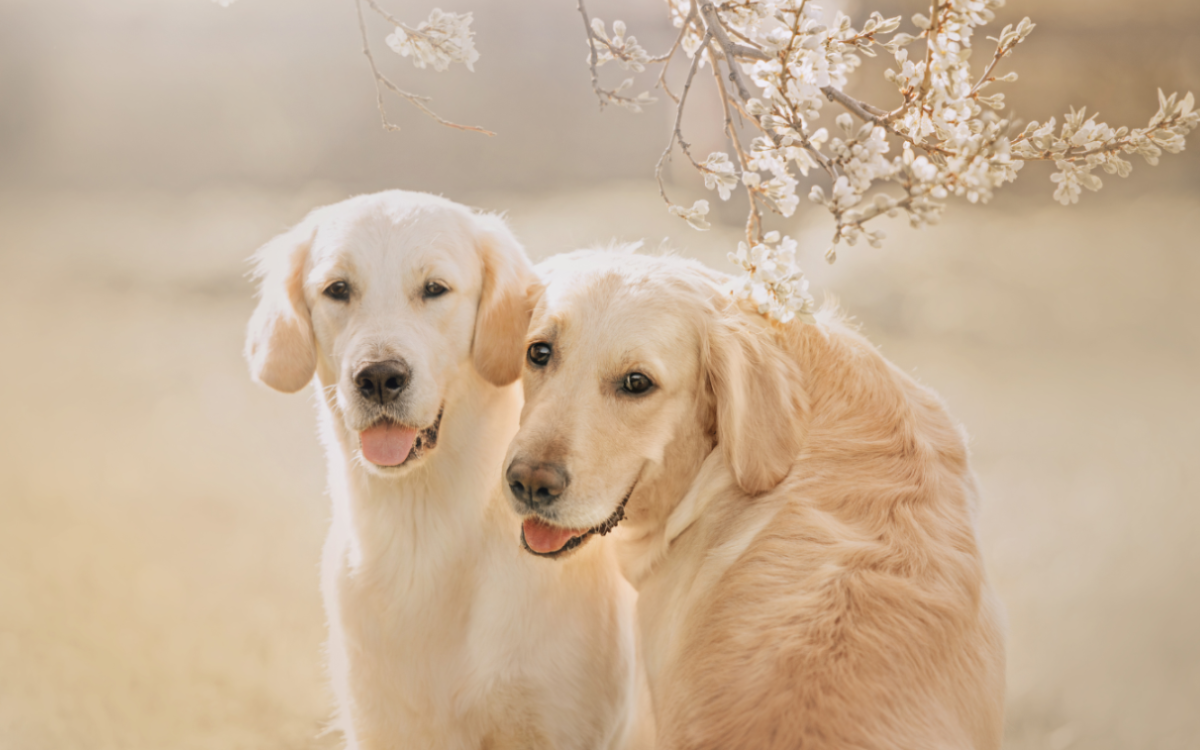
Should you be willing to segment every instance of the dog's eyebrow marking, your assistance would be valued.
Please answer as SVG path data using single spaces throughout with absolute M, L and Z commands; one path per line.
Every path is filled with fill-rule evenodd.
M 418 288 L 413 294 L 419 294 L 422 287 L 427 279 L 436 276 L 444 276 L 444 274 L 439 274 L 435 266 L 436 264 L 431 260 L 425 260 L 417 264 L 413 277 L 416 282 L 419 282 Z
M 557 321 L 555 321 L 546 326 L 531 330 L 527 337 L 527 345 L 540 341 L 555 342 L 559 335 L 559 329 Z
M 355 276 L 357 268 L 352 258 L 343 253 L 329 252 L 320 254 L 312 268 L 310 279 L 317 285 L 321 285 L 340 277 Z

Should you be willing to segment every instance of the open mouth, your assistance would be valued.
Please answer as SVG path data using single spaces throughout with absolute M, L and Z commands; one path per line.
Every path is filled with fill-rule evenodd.
M 438 414 L 431 426 L 420 430 L 386 419 L 380 421 L 359 433 L 361 451 L 364 458 L 371 463 L 380 467 L 396 467 L 417 459 L 430 450 L 436 447 L 443 409 L 439 409 Z
M 600 524 L 589 529 L 582 530 L 561 528 L 548 523 L 536 516 L 529 516 L 523 521 L 521 542 L 526 551 L 541 557 L 556 558 L 579 547 L 594 535 L 604 536 L 615 528 L 625 516 L 625 508 L 637 483 L 635 479 L 634 484 L 626 494 L 611 516 Z

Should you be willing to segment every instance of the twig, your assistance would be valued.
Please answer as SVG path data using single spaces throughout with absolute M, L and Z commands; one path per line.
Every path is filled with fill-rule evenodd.
M 750 114 L 739 100 L 733 97 L 728 97 L 727 100 L 738 112 L 741 116 L 756 126 L 763 134 L 769 136 L 773 134 L 762 124 L 758 118 Z
M 689 12 L 685 18 L 680 32 L 677 36 L 674 42 L 668 51 L 662 55 L 650 58 L 648 62 L 653 63 L 668 62 L 677 50 L 681 44 L 691 26 L 697 18 L 697 13 L 694 0 L 689 0 Z
M 584 4 L 584 0 L 578 0 L 577 8 L 582 17 L 585 27 L 585 32 L 587 36 L 589 48 L 589 63 L 592 87 L 600 101 L 601 110 L 607 102 L 599 85 L 597 66 L 598 64 L 598 57 L 595 45 L 595 38 L 591 26 L 590 19 Z
M 726 96 L 722 87 L 723 100 L 732 103 L 742 115 L 753 122 L 765 136 L 769 138 L 777 149 L 783 147 L 782 139 L 778 134 L 764 125 L 758 117 L 749 114 L 737 99 Z M 808 141 L 807 136 L 798 130 L 802 137 L 801 145 L 818 163 L 826 172 L 835 182 L 838 175 L 830 159 Z M 741 49 L 750 50 L 748 56 L 758 59 L 773 59 L 764 52 L 731 44 L 730 51 L 726 52 L 726 63 L 730 70 L 730 80 L 738 82 L 736 63 L 731 54 L 741 54 Z M 717 33 L 723 29 L 714 9 L 711 17 L 716 19 Z M 806 0 L 804 1 L 797 12 L 797 19 L 802 14 Z M 748 101 L 750 97 L 743 94 L 743 101 Z M 793 33 L 793 43 L 796 37 Z
M 664 63 L 660 71 L 657 84 L 676 104 L 680 101 L 669 88 L 665 78 L 671 60 L 694 23 L 698 19 L 695 0 L 689 0 L 690 4 L 688 14 L 685 18 L 680 32 L 669 50 L 662 56 L 651 58 L 649 62 L 654 63 L 660 62 Z
M 886 208 L 881 208 L 873 204 L 864 211 L 864 215 L 855 221 L 843 223 L 842 218 L 844 214 L 853 209 L 848 208 L 834 211 L 835 223 L 835 238 L 840 237 L 842 228 L 849 226 L 857 226 L 860 230 L 865 223 L 881 216 L 887 215 L 894 210 L 908 210 L 914 202 L 915 198 L 911 191 L 912 186 L 908 185 L 904 187 L 908 193 L 906 197 L 890 205 Z M 840 240 L 835 239 L 835 243 Z
M 445 40 L 439 40 L 420 30 L 411 27 L 392 15 L 375 0 L 366 0 L 368 4 L 374 11 L 391 24 L 404 31 L 405 34 L 422 39 L 433 48 L 445 50 Z
M 673 205 L 666 194 L 663 178 L 663 169 L 670 156 L 676 141 L 680 143 L 682 150 L 692 163 L 697 166 L 690 153 L 688 144 L 683 140 L 681 132 L 681 123 L 687 96 L 702 57 L 701 51 L 707 47 L 712 37 L 711 30 L 707 30 L 694 56 L 683 88 L 681 92 L 673 128 L 668 143 L 656 165 L 655 174 L 661 196 L 668 205 Z
M 934 47 L 934 38 L 939 27 L 938 12 L 941 6 L 941 0 L 933 0 L 930 17 L 930 26 L 921 34 L 926 40 L 926 65 L 924 75 L 916 96 L 914 100 L 923 100 L 929 89 L 932 79 Z
M 362 0 L 355 1 L 364 54 L 368 60 L 373 74 L 378 108 L 381 116 L 382 126 L 389 131 L 401 131 L 400 126 L 390 121 L 386 113 L 382 85 L 411 104 L 424 114 L 444 126 L 462 130 L 481 133 L 492 137 L 494 133 L 481 127 L 460 124 L 444 119 L 424 104 L 431 100 L 427 97 L 402 90 L 381 73 L 369 45 L 369 38 L 362 6 Z M 378 9 L 373 0 L 367 0 L 374 8 Z
M 729 139 L 738 157 L 742 170 L 747 169 L 748 160 L 742 148 L 732 120 L 729 103 L 730 99 L 721 76 L 715 53 L 710 46 L 706 48 L 709 57 L 715 83 L 723 109 L 724 123 L 724 132 Z
M 706 22 L 706 26 L 713 27 L 714 35 L 724 54 L 738 57 L 761 60 L 771 60 L 775 57 L 758 48 L 734 42 L 729 36 L 730 31 L 736 34 L 736 30 L 727 29 L 720 20 L 717 8 L 712 2 L 705 2 L 700 6 L 700 11 Z
M 867 105 L 845 94 L 841 91 L 830 86 L 825 86 L 820 89 L 830 101 L 835 101 L 865 122 L 870 122 L 882 126 L 887 125 L 882 116 L 874 114 L 867 110 Z
M 1080 151 L 1070 149 L 1060 152 L 1048 150 L 1034 156 L 1027 156 L 1011 155 L 1010 159 L 1022 161 L 1033 161 L 1048 160 L 1073 162 L 1093 155 L 1124 150 L 1132 145 L 1134 133 L 1111 142 Z M 1154 143 L 1154 134 L 1169 129 L 1177 124 L 1179 117 L 1173 116 L 1142 132 L 1145 137 Z M 1019 142 L 1024 137 L 1012 140 L 1012 142 Z
M 425 38 L 426 35 L 416 31 L 405 24 L 400 20 L 389 13 L 374 0 L 366 0 L 369 6 L 387 21 L 396 27 L 401 28 L 407 33 L 414 33 Z
M 751 93 L 745 83 L 734 59 L 739 56 L 757 59 L 773 59 L 762 51 L 742 45 L 735 44 L 728 36 L 718 16 L 716 8 L 710 0 L 700 4 L 700 13 L 705 23 L 708 35 L 712 36 L 720 47 L 728 63 L 729 79 L 734 85 L 743 101 L 749 101 Z
M 615 91 L 602 88 L 599 84 L 598 69 L 598 57 L 596 49 L 596 37 L 591 27 L 591 20 L 584 4 L 584 0 L 577 0 L 577 8 L 584 22 L 589 46 L 589 60 L 592 88 L 599 100 L 599 105 L 602 111 L 605 105 L 611 103 L 619 104 L 626 102 L 635 107 L 641 106 L 635 98 L 622 96 Z M 613 45 L 607 45 L 611 50 Z
M 1002 46 L 998 46 L 993 58 L 979 80 L 967 96 L 974 98 L 982 88 L 992 80 L 990 77 L 998 64 L 1008 53 Z
M 761 230 L 762 222 L 761 213 L 757 204 L 757 197 L 754 189 L 744 178 L 748 168 L 748 159 L 743 150 L 730 113 L 730 101 L 718 65 L 715 53 L 709 45 L 707 48 L 715 82 L 723 108 L 725 132 L 733 147 L 739 162 L 739 178 L 743 182 L 750 208 L 745 230 L 748 244 L 753 246 L 759 243 L 762 234 Z M 752 118 L 756 123 L 758 118 Z
M 830 101 L 835 101 L 863 121 L 872 123 L 883 128 L 893 135 L 929 153 L 938 153 L 945 154 L 950 153 L 945 149 L 929 143 L 919 142 L 897 129 L 892 122 L 897 112 L 887 112 L 855 99 L 847 95 L 843 92 L 829 85 L 820 89 Z
M 753 41 L 732 27 L 727 27 L 726 31 L 744 42 L 755 49 L 760 49 Z

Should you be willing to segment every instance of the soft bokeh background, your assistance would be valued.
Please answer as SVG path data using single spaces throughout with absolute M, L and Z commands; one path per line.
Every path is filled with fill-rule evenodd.
M 435 191 L 469 204 L 504 211 L 534 257 L 614 238 L 675 246 L 719 266 L 738 233 L 742 205 L 719 206 L 724 224 L 702 235 L 667 216 L 649 179 L 672 114 L 661 102 L 640 116 L 597 108 L 589 89 L 580 24 L 571 0 L 443 0 L 447 9 L 476 11 L 478 72 L 420 73 L 383 47 L 384 27 L 371 27 L 379 58 L 404 86 L 434 95 L 440 113 L 498 131 L 494 139 L 441 129 L 397 101 L 388 106 L 404 132 L 381 132 L 351 1 L 242 0 L 226 10 L 204 0 L 0 0 L 0 564 L 0 750 L 333 747 L 337 738 L 320 735 L 330 702 L 323 684 L 317 562 L 328 513 L 310 396 L 281 396 L 251 385 L 240 357 L 242 331 L 253 305 L 244 259 L 255 247 L 320 203 L 390 186 Z M 1200 282 L 1200 163 L 1194 150 L 1117 180 L 1071 209 L 1052 203 L 1048 169 L 1034 164 L 988 207 L 952 206 L 943 226 L 916 232 L 894 223 L 884 250 L 847 249 L 835 267 L 824 266 L 827 218 L 811 210 L 779 226 L 800 238 L 818 289 L 834 293 L 890 358 L 942 393 L 973 436 L 974 463 L 985 491 L 981 542 L 1010 618 L 1008 749 L 1200 748 Z M 1001 23 L 1032 14 L 1039 27 L 1011 64 L 1023 78 L 1008 89 L 1014 115 L 1037 120 L 1086 103 L 1114 124 L 1143 125 L 1156 108 L 1155 89 L 1200 91 L 1200 6 L 1193 0 L 1011 0 Z M 591 0 L 594 15 L 624 18 L 650 49 L 662 48 L 670 34 L 658 1 Z M 697 93 L 689 134 L 700 154 L 721 148 L 712 96 Z M 387 7 L 416 22 L 432 0 L 394 0 Z M 683 203 L 702 196 L 693 179 L 679 172 L 671 188 Z M 922 3 L 881 0 L 864 6 L 910 16 Z

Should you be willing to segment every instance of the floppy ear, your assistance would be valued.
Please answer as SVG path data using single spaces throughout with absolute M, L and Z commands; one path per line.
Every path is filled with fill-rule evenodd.
M 766 321 L 758 325 L 735 307 L 721 314 L 709 331 L 706 370 L 715 401 L 717 441 L 741 489 L 752 495 L 772 489 L 787 476 L 800 448 L 803 419 L 806 407 L 799 368 L 776 343 Z
M 260 300 L 248 326 L 245 353 L 254 380 L 281 392 L 290 393 L 298 391 L 311 381 L 316 368 L 316 353 L 310 313 L 303 294 L 303 275 L 315 228 L 310 222 L 305 222 L 273 239 L 256 252 L 257 274 L 260 278 Z
M 479 215 L 475 217 L 478 226 L 476 240 L 482 262 L 483 280 L 476 320 L 472 352 L 475 368 L 487 380 L 497 386 L 507 385 L 519 379 L 522 370 L 525 338 L 534 305 L 541 286 L 523 249 L 500 218 L 488 215 Z

